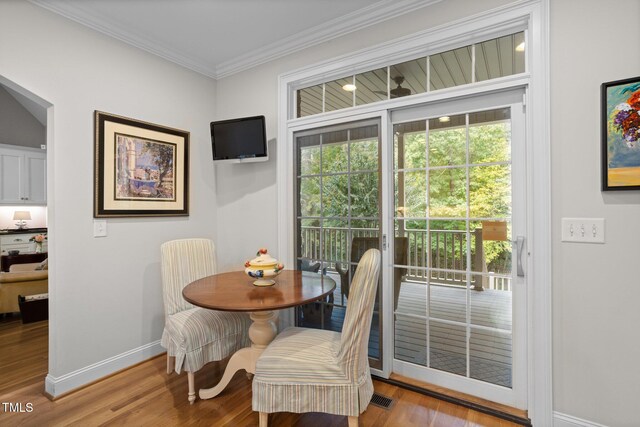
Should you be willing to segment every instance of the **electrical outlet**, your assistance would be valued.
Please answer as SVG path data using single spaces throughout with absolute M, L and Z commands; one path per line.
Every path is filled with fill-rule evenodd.
M 107 235 L 107 221 L 105 220 L 94 220 L 94 234 L 93 232 L 94 237 L 106 237 Z
M 604 218 L 562 218 L 562 241 L 567 242 L 592 243 L 596 243 L 605 244 L 605 222 Z

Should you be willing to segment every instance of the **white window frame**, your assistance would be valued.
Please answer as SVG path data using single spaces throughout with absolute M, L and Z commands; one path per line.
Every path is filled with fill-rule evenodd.
M 279 76 L 278 101 L 278 138 L 279 146 L 277 164 L 278 210 L 278 252 L 288 265 L 293 265 L 295 254 L 293 243 L 294 218 L 293 169 L 293 131 L 376 116 L 382 119 L 383 128 L 388 125 L 387 111 L 422 103 L 468 96 L 522 86 L 527 88 L 524 103 L 527 109 L 526 128 L 528 166 L 532 168 L 527 178 L 528 254 L 527 325 L 528 376 L 527 387 L 527 406 L 530 419 L 537 425 L 552 425 L 553 416 L 552 395 L 552 341 L 551 246 L 549 68 L 548 0 L 528 0 L 501 7 L 360 51 L 308 66 Z M 296 89 L 329 80 L 469 44 L 525 29 L 526 46 L 526 73 L 390 100 L 294 119 Z M 383 343 L 384 352 L 389 351 L 389 343 Z M 386 377 L 389 372 L 375 372 Z

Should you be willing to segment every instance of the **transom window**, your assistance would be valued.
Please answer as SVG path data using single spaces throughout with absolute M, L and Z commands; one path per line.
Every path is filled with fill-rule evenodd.
M 505 36 L 399 63 L 299 89 L 296 93 L 296 117 L 303 117 L 381 101 L 449 88 L 525 72 L 525 40 L 524 31 Z

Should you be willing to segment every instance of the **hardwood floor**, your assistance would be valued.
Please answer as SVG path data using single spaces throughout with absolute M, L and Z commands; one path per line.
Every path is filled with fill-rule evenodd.
M 120 425 L 143 426 L 258 426 L 258 414 L 251 410 L 251 383 L 243 373 L 238 373 L 219 397 L 205 401 L 197 399 L 195 405 L 189 405 L 187 398 L 187 375 L 166 374 L 166 360 L 164 355 L 150 360 L 50 402 L 43 394 L 46 365 L 47 329 L 46 321 L 25 325 L 4 319 L 0 322 L 0 370 L 2 377 L 0 402 L 21 403 L 24 409 L 29 402 L 34 409 L 30 412 L 9 412 L 0 405 L 0 425 L 49 426 L 99 426 Z M 394 404 L 387 410 L 371 405 L 360 417 L 360 426 L 419 426 L 423 427 L 458 426 L 474 426 L 509 427 L 519 425 L 472 410 L 378 381 L 374 381 L 376 391 L 395 400 Z M 347 426 L 347 418 L 325 414 L 301 414 L 280 413 L 269 416 L 270 426 Z M 225 363 L 210 363 L 196 374 L 196 388 L 213 385 L 221 377 Z M 23 342 L 24 348 L 17 349 L 21 339 L 34 338 Z M 16 375 L 14 369 L 28 374 Z M 20 356 L 12 359 L 11 354 Z
M 23 325 L 20 316 L 16 315 L 0 315 L 0 378 L 0 397 L 11 390 L 16 390 L 35 382 L 43 383 L 48 370 L 48 321 L 41 321 Z
M 452 401 L 450 400 L 466 402 L 466 407 L 482 407 L 495 413 L 503 413 L 507 418 L 516 419 L 521 419 L 523 423 L 528 420 L 528 415 L 527 411 L 518 409 L 474 396 L 459 392 L 432 384 L 424 382 L 411 378 L 392 373 L 388 381 L 393 384 L 395 382 L 404 384 L 407 388 L 411 389 L 411 386 L 422 389 L 424 394 L 431 395 L 436 397 L 440 396 L 444 396 L 445 400 Z

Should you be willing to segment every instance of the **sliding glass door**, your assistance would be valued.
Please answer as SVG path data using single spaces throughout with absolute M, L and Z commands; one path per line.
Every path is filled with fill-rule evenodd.
M 341 331 L 349 296 L 349 286 L 358 261 L 366 249 L 376 247 L 383 251 L 383 266 L 369 345 L 370 364 L 382 375 L 393 373 L 521 408 L 526 406 L 526 294 L 523 274 L 526 257 L 524 249 L 516 250 L 526 231 L 525 119 L 522 90 L 510 90 L 388 111 L 389 134 L 381 134 L 381 119 L 361 121 L 294 132 L 296 193 L 295 250 L 298 268 L 332 276 L 339 286 L 326 300 L 297 309 L 297 325 Z
M 349 300 L 349 287 L 358 262 L 365 251 L 370 248 L 381 248 L 381 204 L 380 177 L 381 163 L 380 150 L 381 144 L 379 120 L 368 120 L 294 133 L 296 156 L 296 257 L 299 269 L 317 272 L 331 276 L 337 283 L 336 290 L 323 301 L 306 305 L 297 309 L 297 324 L 301 326 L 341 331 L 345 313 Z M 370 366 L 381 368 L 382 341 L 381 292 L 379 288 L 372 324 L 369 345 Z
M 521 91 L 505 94 L 393 113 L 394 245 L 394 371 L 404 375 L 515 406 L 525 403 L 523 382 L 526 377 L 524 278 L 515 274 L 518 257 L 527 257 L 516 250 L 516 241 L 525 234 L 524 201 L 524 117 Z

